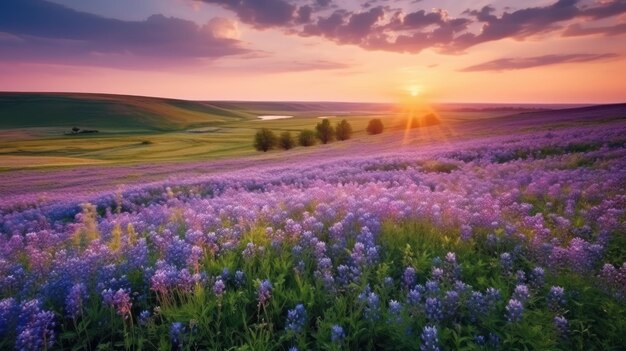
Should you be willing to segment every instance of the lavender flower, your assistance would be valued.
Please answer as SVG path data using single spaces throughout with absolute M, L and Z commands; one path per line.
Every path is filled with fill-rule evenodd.
M 523 304 L 519 301 L 515 299 L 510 299 L 506 307 L 506 317 L 508 321 L 512 323 L 520 321 L 522 317 L 523 311 Z
M 403 283 L 405 288 L 409 288 L 413 286 L 415 284 L 417 280 L 417 276 L 415 268 L 411 267 L 407 267 L 404 271 L 402 278 Z
M 67 315 L 71 318 L 76 318 L 81 315 L 82 315 L 84 302 L 87 298 L 87 293 L 86 286 L 82 283 L 76 283 L 70 290 L 66 298 L 65 302 Z
M 142 310 L 144 311 L 141 311 L 138 318 L 138 322 L 140 326 L 146 326 L 148 323 L 151 316 L 151 315 L 150 311 L 146 310 Z
M 500 254 L 500 265 L 502 269 L 505 273 L 509 273 L 513 268 L 513 260 L 511 254 L 507 252 Z
M 545 283 L 545 270 L 541 267 L 535 267 L 531 272 L 529 282 L 532 287 L 536 289 L 542 288 Z
M 285 327 L 286 330 L 291 331 L 297 333 L 301 332 L 304 328 L 307 322 L 307 315 L 306 310 L 303 304 L 298 304 L 294 309 L 288 310 L 286 326 Z
M 224 282 L 221 278 L 218 278 L 213 285 L 213 291 L 215 295 L 219 298 L 224 294 L 226 287 L 225 283 Z
M 435 322 L 440 320 L 443 318 L 443 314 L 441 301 L 437 298 L 427 298 L 426 300 L 425 307 L 426 317 L 431 321 Z
M 552 286 L 548 294 L 547 299 L 548 304 L 552 309 L 556 309 L 561 306 L 565 305 L 566 302 L 565 297 L 565 291 L 563 287 L 557 286 Z
M 512 295 L 512 298 L 524 303 L 528 300 L 530 296 L 530 292 L 527 285 L 521 284 L 516 286 Z
M 557 330 L 561 336 L 565 336 L 568 334 L 569 328 L 569 323 L 568 321 L 565 317 L 561 316 L 555 316 L 554 319 L 554 324 Z
M 263 306 L 268 302 L 271 297 L 272 287 L 273 289 L 272 285 L 268 279 L 264 279 L 259 285 L 257 292 L 257 297 L 259 306 Z
M 183 341 L 186 330 L 185 326 L 180 322 L 175 322 L 171 324 L 169 332 L 170 341 L 175 348 L 179 349 L 183 349 Z
M 334 343 L 340 343 L 345 337 L 345 333 L 343 328 L 339 325 L 336 324 L 331 327 L 331 341 Z
M 423 330 L 420 338 L 422 343 L 420 347 L 420 351 L 439 351 L 438 331 L 436 326 L 424 326 Z

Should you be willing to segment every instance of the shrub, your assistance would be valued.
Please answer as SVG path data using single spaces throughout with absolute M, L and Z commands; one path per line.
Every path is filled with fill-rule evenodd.
M 316 125 L 316 134 L 318 139 L 324 144 L 326 144 L 334 138 L 335 131 L 333 127 L 331 125 L 329 120 L 328 119 L 324 119 Z
M 371 120 L 370 120 L 366 129 L 367 133 L 372 135 L 377 134 L 379 134 L 383 132 L 384 127 L 381 120 L 379 119 L 373 119 Z
M 293 138 L 290 132 L 286 131 L 282 133 L 281 132 L 278 142 L 279 147 L 285 150 L 289 150 L 295 146 L 295 143 Z
M 350 124 L 345 119 L 338 123 L 335 129 L 336 138 L 341 141 L 346 140 L 351 138 L 352 132 L 352 128 Z
M 306 147 L 311 146 L 315 144 L 315 133 L 311 130 L 304 130 L 302 131 L 301 131 L 298 137 L 299 144 Z
M 275 147 L 277 143 L 277 139 L 274 133 L 270 130 L 266 128 L 263 128 L 256 133 L 254 141 L 254 146 L 256 150 L 266 152 L 271 149 Z

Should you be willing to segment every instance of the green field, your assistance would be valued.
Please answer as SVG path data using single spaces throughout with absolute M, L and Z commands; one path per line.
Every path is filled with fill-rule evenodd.
M 400 130 L 406 127 L 406 113 L 388 106 L 371 104 L 258 102 L 200 102 L 146 97 L 97 94 L 15 93 L 0 93 L 0 170 L 39 167 L 152 162 L 175 160 L 200 160 L 257 154 L 252 145 L 253 134 L 261 128 L 269 128 L 277 132 L 290 131 L 295 135 L 303 129 L 313 129 L 320 116 L 330 116 L 333 124 L 345 118 L 353 125 L 355 139 L 365 136 L 365 128 L 370 118 L 383 118 L 387 130 Z M 440 113 L 441 121 L 453 123 L 469 119 L 486 118 L 502 115 L 503 112 L 449 112 Z M 94 134 L 66 135 L 73 127 L 99 130 Z M 295 118 L 275 120 L 259 120 L 258 115 L 289 115 Z

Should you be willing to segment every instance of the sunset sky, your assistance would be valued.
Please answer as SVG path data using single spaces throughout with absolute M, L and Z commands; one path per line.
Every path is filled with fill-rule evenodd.
M 367 1 L 335 0 L 1 0 L 0 5 L 0 91 L 56 91 L 116 93 L 204 100 L 395 101 L 410 92 L 436 102 L 553 102 L 593 103 L 626 102 L 626 0 L 371 0 Z

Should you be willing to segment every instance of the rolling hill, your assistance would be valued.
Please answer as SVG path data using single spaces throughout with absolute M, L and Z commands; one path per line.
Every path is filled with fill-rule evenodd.
M 46 128 L 53 127 L 71 128 L 75 126 L 82 128 L 142 131 L 168 131 L 194 127 L 207 126 L 251 118 L 250 114 L 213 105 L 208 103 L 170 99 L 134 96 L 98 94 L 58 93 L 0 93 L 0 129 L 10 129 L 42 127 Z

